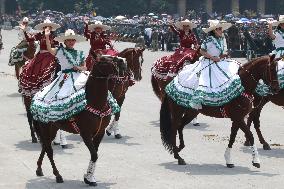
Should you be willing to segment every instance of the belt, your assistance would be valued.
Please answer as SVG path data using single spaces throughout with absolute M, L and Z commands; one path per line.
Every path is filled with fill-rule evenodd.
M 62 73 L 66 73 L 77 72 L 77 71 L 72 68 L 70 69 L 66 69 L 61 71 Z

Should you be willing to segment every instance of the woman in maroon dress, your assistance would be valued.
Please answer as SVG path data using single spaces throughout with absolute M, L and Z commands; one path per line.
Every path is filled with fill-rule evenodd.
M 192 30 L 197 25 L 193 23 L 186 19 L 185 21 L 178 22 L 174 25 L 170 25 L 170 27 L 179 37 L 180 44 L 180 48 L 176 49 L 175 53 L 169 56 L 165 56 L 157 60 L 153 65 L 151 69 L 152 73 L 152 84 L 154 91 L 161 101 L 164 96 L 164 89 L 167 84 L 174 78 L 183 67 L 186 61 L 192 63 L 198 58 L 199 54 L 198 50 L 199 46 L 198 42 Z M 193 120 L 193 124 L 197 127 L 199 124 L 196 118 Z
M 176 76 L 178 72 L 183 66 L 186 60 L 187 61 L 192 62 L 198 57 L 196 57 L 198 53 L 196 51 L 199 47 L 199 45 L 195 36 L 193 32 L 192 33 L 192 29 L 196 27 L 196 24 L 193 23 L 188 20 L 184 20 L 175 24 L 175 26 L 171 25 L 170 26 L 171 29 L 179 36 L 180 42 L 180 48 L 176 49 L 175 53 L 172 55 L 163 57 L 155 62 L 152 68 L 152 73 L 154 77 L 160 80 L 164 80 L 165 81 L 169 79 L 171 80 L 174 76 Z
M 37 29 L 42 31 L 31 37 L 25 32 L 24 33 L 27 41 L 30 42 L 35 41 L 39 41 L 40 45 L 40 50 L 36 56 L 24 66 L 19 80 L 19 89 L 24 96 L 31 97 L 37 92 L 47 85 L 50 84 L 53 79 L 54 74 L 56 69 L 55 56 L 48 52 L 46 44 L 45 33 L 45 29 L 52 31 L 52 33 L 49 37 L 51 44 L 53 48 L 60 43 L 56 42 L 58 41 L 54 41 L 55 36 L 53 32 L 60 27 L 60 25 L 51 22 L 50 20 L 46 19 L 44 22 L 35 26 L 36 31 Z
M 89 71 L 92 67 L 93 65 L 93 61 L 92 55 L 99 53 L 104 55 L 117 56 L 118 54 L 118 52 L 117 51 L 113 49 L 113 45 L 112 45 L 110 40 L 107 36 L 105 32 L 105 31 L 110 29 L 110 27 L 103 24 L 99 21 L 97 21 L 93 24 L 89 25 L 88 24 L 87 20 L 85 20 L 85 24 L 84 35 L 86 38 L 90 40 L 91 50 L 90 48 L 89 54 L 86 60 L 86 64 Z M 109 48 L 106 47 L 109 46 Z

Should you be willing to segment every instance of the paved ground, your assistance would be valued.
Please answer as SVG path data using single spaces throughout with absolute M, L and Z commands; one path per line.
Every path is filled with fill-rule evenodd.
M 284 154 L 283 140 L 284 132 L 283 109 L 274 105 L 269 104 L 265 107 L 261 117 L 263 133 L 271 144 L 280 144 L 280 146 L 274 146 L 272 151 L 263 151 L 258 141 L 259 152 L 261 156 L 261 169 L 252 166 L 250 150 L 242 145 L 244 140 L 243 135 L 240 131 L 234 146 L 234 158 L 236 166 L 234 169 L 229 169 L 224 166 L 225 162 L 223 156 L 227 144 L 230 131 L 230 121 L 226 119 L 221 119 L 199 116 L 201 127 L 194 127 L 189 124 L 184 131 L 186 148 L 180 153 L 189 165 L 183 166 L 178 166 L 172 155 L 167 153 L 161 143 L 159 127 L 159 102 L 152 91 L 150 80 L 150 68 L 154 60 L 169 53 L 145 51 L 144 55 L 145 61 L 143 67 L 143 80 L 129 90 L 122 112 L 121 123 L 121 131 L 124 137 L 120 140 L 105 136 L 99 150 L 99 159 L 97 164 L 96 175 L 98 182 L 97 188 L 132 189 L 148 189 L 219 188 L 283 188 L 284 170 Z M 78 135 L 68 135 L 68 141 L 71 148 L 63 150 L 59 147 L 54 147 L 55 159 L 58 168 L 65 181 L 63 184 L 56 184 L 49 161 L 46 157 L 43 164 L 44 177 L 35 176 L 36 163 L 41 145 L 31 143 L 28 125 L 23 104 L 20 96 L 17 92 L 17 80 L 12 76 L 14 68 L 7 65 L 9 52 L 12 46 L 17 44 L 17 33 L 13 31 L 3 31 L 4 45 L 5 49 L 0 53 L 0 125 L 1 130 L 0 145 L 0 189 L 10 188 L 15 189 L 54 189 L 67 189 L 87 188 L 82 179 L 87 168 L 90 156 L 88 151 Z M 115 47 L 120 50 L 134 45 L 129 43 L 115 43 Z M 89 47 L 87 43 L 77 45 L 77 49 L 83 49 L 87 52 Z

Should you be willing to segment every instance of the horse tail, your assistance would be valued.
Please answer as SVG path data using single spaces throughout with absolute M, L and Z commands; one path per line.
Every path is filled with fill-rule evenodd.
M 152 74 L 151 78 L 151 82 L 153 90 L 156 96 L 160 99 L 161 99 L 160 94 L 159 90 L 160 91 L 159 85 L 158 87 L 158 83 L 154 76 Z
M 165 148 L 172 154 L 173 152 L 174 146 L 172 143 L 171 139 L 172 135 L 171 130 L 172 132 L 171 115 L 169 109 L 168 97 L 166 95 L 162 103 L 160 113 L 160 129 L 162 142 Z

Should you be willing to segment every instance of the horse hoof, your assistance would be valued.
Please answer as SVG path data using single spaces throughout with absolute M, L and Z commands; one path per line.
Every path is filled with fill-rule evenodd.
M 123 137 L 119 134 L 116 134 L 115 137 L 117 139 L 121 139 Z
M 253 166 L 257 168 L 260 168 L 260 163 L 253 163 Z
M 266 150 L 271 150 L 271 148 L 269 144 L 268 143 L 264 143 L 263 145 L 263 149 Z
M 184 159 L 179 159 L 178 161 L 178 165 L 186 165 L 186 161 L 185 163 Z
M 111 134 L 107 129 L 106 132 L 107 136 L 110 136 Z
M 43 172 L 41 171 L 43 170 L 38 168 L 36 171 L 36 175 L 39 176 L 44 176 Z
M 234 164 L 226 164 L 228 168 L 234 168 L 235 167 Z
M 60 145 L 60 143 L 54 142 L 52 143 L 55 145 Z
M 96 182 L 92 182 L 88 181 L 85 177 L 84 180 L 84 182 L 90 186 L 97 186 L 97 183 Z
M 200 124 L 198 123 L 194 123 L 193 126 L 200 126 Z
M 32 143 L 38 143 L 37 138 L 32 138 Z
M 62 176 L 60 175 L 58 176 L 56 176 L 56 182 L 59 183 L 63 183 L 64 182 Z
M 68 145 L 61 145 L 62 149 L 68 149 Z
M 251 146 L 250 142 L 246 140 L 244 143 L 244 146 Z

